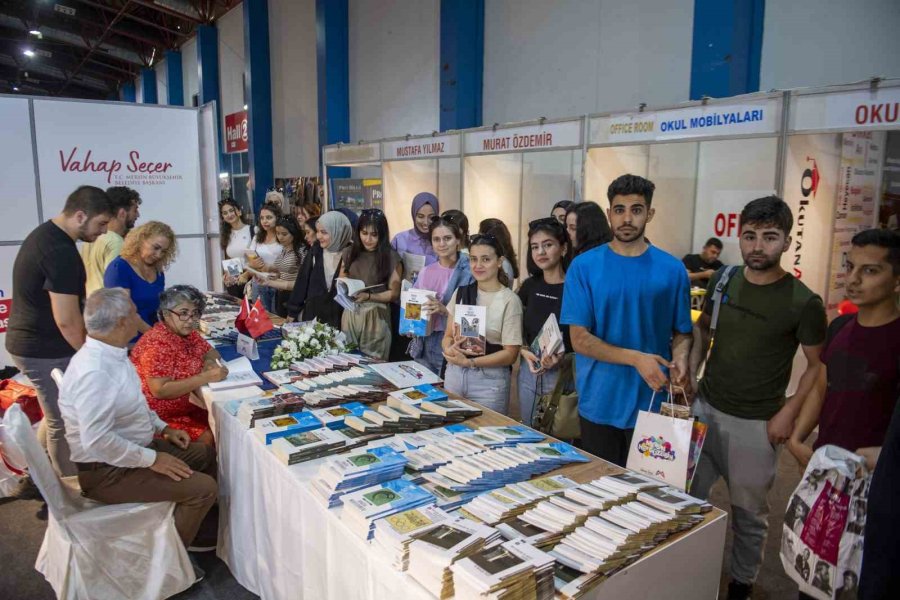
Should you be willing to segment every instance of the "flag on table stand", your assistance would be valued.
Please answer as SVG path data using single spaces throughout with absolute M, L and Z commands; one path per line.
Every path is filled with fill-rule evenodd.
M 258 297 L 244 323 L 251 336 L 257 338 L 274 328 L 274 326 L 261 302 Z
M 251 313 L 251 310 L 248 297 L 245 295 L 242 301 L 240 311 L 235 320 L 235 327 L 237 331 L 245 335 L 249 335 L 247 321 Z

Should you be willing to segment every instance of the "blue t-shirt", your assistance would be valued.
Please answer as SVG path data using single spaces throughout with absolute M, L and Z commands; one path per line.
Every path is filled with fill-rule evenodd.
M 119 255 L 108 265 L 104 275 L 104 288 L 120 287 L 129 290 L 132 299 L 139 315 L 146 323 L 152 326 L 157 322 L 157 313 L 159 306 L 159 297 L 165 288 L 165 276 L 161 271 L 153 283 L 149 283 L 138 275 L 129 263 Z
M 655 354 L 671 360 L 671 340 L 674 332 L 690 333 L 692 328 L 690 309 L 690 285 L 686 270 L 678 259 L 653 246 L 637 258 L 617 255 L 607 244 L 586 252 L 575 258 L 566 274 L 560 323 L 585 327 L 591 334 L 614 346 Z M 634 427 L 639 410 L 647 410 L 653 392 L 634 367 L 597 361 L 579 354 L 576 358 L 576 384 L 579 395 L 579 414 L 590 422 L 626 429 Z

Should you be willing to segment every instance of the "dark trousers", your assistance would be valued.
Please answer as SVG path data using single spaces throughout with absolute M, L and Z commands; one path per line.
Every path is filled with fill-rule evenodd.
M 634 429 L 622 429 L 607 425 L 597 424 L 579 416 L 581 429 L 581 445 L 582 449 L 602 459 L 622 467 L 626 465 L 629 448 L 634 431 Z
M 176 530 L 187 548 L 194 539 L 201 523 L 217 497 L 215 448 L 203 443 L 192 443 L 184 450 L 164 440 L 156 439 L 148 446 L 158 452 L 166 452 L 182 460 L 194 471 L 190 477 L 177 481 L 147 468 L 125 468 L 98 464 L 90 470 L 80 470 L 78 476 L 83 495 L 93 500 L 108 504 L 170 501 L 175 502 L 174 518 Z

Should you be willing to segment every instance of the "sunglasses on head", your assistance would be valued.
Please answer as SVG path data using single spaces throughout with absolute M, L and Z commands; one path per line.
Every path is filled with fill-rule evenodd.
M 361 215 L 372 215 L 376 216 L 384 214 L 382 210 L 378 208 L 366 208 L 361 211 Z
M 493 245 L 497 243 L 497 239 L 494 235 L 490 234 L 476 234 L 471 236 L 469 241 L 470 245 L 476 245 L 480 243 L 488 243 L 489 245 Z

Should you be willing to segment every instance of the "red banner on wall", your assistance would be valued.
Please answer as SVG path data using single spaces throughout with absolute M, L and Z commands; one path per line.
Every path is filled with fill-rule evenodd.
M 225 124 L 226 152 L 231 153 L 243 152 L 248 150 L 248 131 L 247 110 L 234 113 L 225 116 Z
M 11 305 L 12 301 L 11 298 L 0 298 L 0 333 L 4 333 L 7 331 L 8 321 L 10 314 Z

